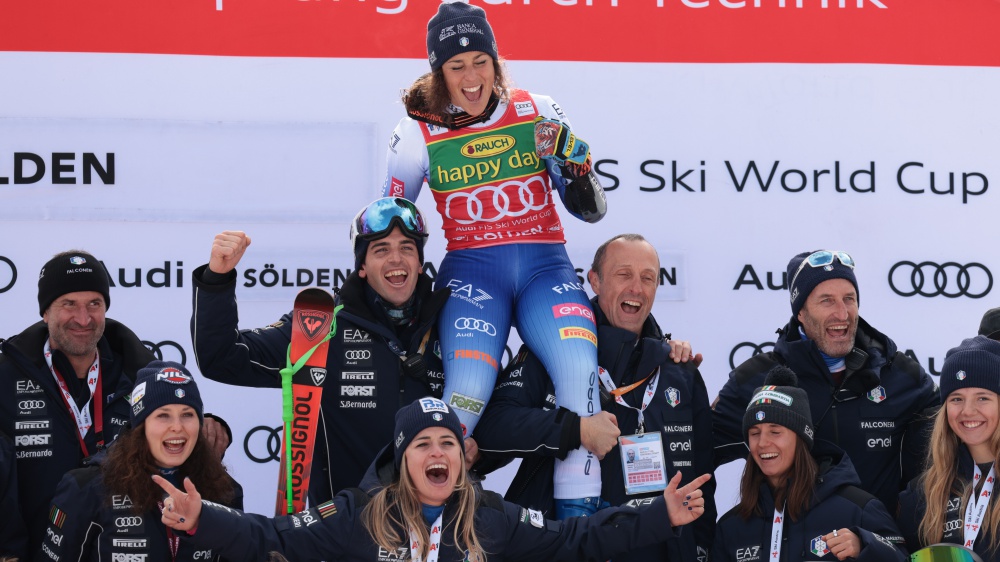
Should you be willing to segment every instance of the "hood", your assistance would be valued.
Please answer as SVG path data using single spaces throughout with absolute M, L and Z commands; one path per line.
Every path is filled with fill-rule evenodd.
M 847 453 L 829 441 L 817 439 L 812 452 L 813 457 L 819 466 L 814 499 L 814 504 L 818 503 L 837 492 L 841 488 L 848 485 L 860 487 L 861 482 L 852 462 Z

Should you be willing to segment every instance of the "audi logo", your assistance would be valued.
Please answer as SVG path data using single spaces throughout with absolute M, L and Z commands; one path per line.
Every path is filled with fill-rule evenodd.
M 138 526 L 142 524 L 142 517 L 120 517 L 115 520 L 115 525 L 120 528 L 125 527 L 134 527 Z
M 244 439 L 243 445 L 246 456 L 255 463 L 264 464 L 272 461 L 276 462 L 280 461 L 281 449 L 281 439 L 280 434 L 282 430 L 281 425 L 273 428 L 266 426 L 258 426 L 251 429 L 247 434 Z M 251 451 L 251 440 L 254 440 L 255 450 L 260 451 L 261 444 L 265 451 L 264 455 L 259 456 Z M 261 432 L 266 433 L 265 437 L 258 438 L 254 439 L 254 435 Z
M 26 400 L 19 402 L 18 407 L 22 410 L 26 410 L 39 409 L 44 407 L 45 405 L 44 401 L 38 400 Z
M 182 365 L 186 365 L 186 353 L 183 347 L 179 344 L 171 340 L 167 340 L 156 343 L 143 340 L 141 343 L 151 351 L 152 351 L 158 360 L 165 360 L 178 362 Z M 170 355 L 165 355 L 164 350 L 170 350 Z
M 371 358 L 371 350 L 345 350 L 345 359 L 352 360 L 366 360 Z
M 0 256 L 0 264 L 5 264 L 7 267 L 0 266 L 0 293 L 4 293 L 13 287 L 17 279 L 17 270 L 12 260 L 4 256 Z M 4 280 L 7 276 L 3 269 L 10 269 L 10 280 L 4 285 Z
M 729 359 L 730 370 L 734 370 L 739 365 L 748 359 L 759 354 L 772 350 L 774 347 L 774 342 L 765 342 L 761 344 L 757 344 L 750 342 L 741 342 L 734 347 L 730 354 Z M 749 355 L 744 357 L 740 352 L 744 349 L 749 349 Z M 740 359 L 736 360 L 739 353 Z
M 975 262 L 962 265 L 956 262 L 946 262 L 942 264 L 926 261 L 918 263 L 907 261 L 901 261 L 892 266 L 888 275 L 890 288 L 897 294 L 904 297 L 909 297 L 917 295 L 928 297 L 943 296 L 949 298 L 964 296 L 974 299 L 982 298 L 992 290 L 993 278 L 989 269 L 981 263 Z
M 445 216 L 459 224 L 472 224 L 478 222 L 495 222 L 505 218 L 521 216 L 529 212 L 543 210 L 549 203 L 549 190 L 541 176 L 533 176 L 526 183 L 516 180 L 507 181 L 497 186 L 486 185 L 469 192 L 456 192 L 449 195 L 445 202 Z M 516 187 L 516 195 L 521 207 L 520 209 L 511 209 L 511 194 L 506 193 L 506 187 Z M 462 199 L 465 204 L 465 212 L 454 213 L 452 209 L 453 201 L 460 210 Z M 536 194 L 530 186 L 537 182 L 536 190 L 543 200 L 539 203 L 535 203 Z M 485 209 L 494 209 L 490 216 L 484 216 Z M 487 195 L 487 204 L 480 199 L 481 195 Z
M 485 333 L 489 336 L 496 336 L 497 334 L 495 327 L 491 323 L 473 318 L 458 318 L 454 325 L 455 328 L 461 330 L 473 330 Z

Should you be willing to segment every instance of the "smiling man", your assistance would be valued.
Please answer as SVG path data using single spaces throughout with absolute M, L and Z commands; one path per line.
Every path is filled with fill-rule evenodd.
M 115 438 L 129 420 L 129 407 L 126 395 L 139 369 L 155 357 L 126 326 L 104 316 L 110 304 L 109 279 L 103 264 L 91 254 L 76 249 L 55 255 L 42 267 L 38 281 L 38 304 L 42 320 L 0 344 L 0 432 L 13 437 L 19 492 L 20 514 L 27 528 L 28 549 L 33 553 L 43 540 L 53 491 L 65 473 L 80 466 L 83 459 L 96 453 Z M 19 547 L 0 539 L 0 554 L 27 554 L 23 549 L 24 532 L 16 537 Z M 15 528 L 15 523 L 3 523 L 4 530 Z
M 669 478 L 680 472 L 685 483 L 712 470 L 712 417 L 706 387 L 696 367 L 698 361 L 687 361 L 691 352 L 686 342 L 669 343 L 651 313 L 659 282 L 660 265 L 656 249 L 639 234 L 619 234 L 598 247 L 588 277 L 596 297 L 591 301 L 593 312 L 566 305 L 552 307 L 552 314 L 577 314 L 595 324 L 600 371 L 601 413 L 585 418 L 556 406 L 555 388 L 538 357 L 525 345 L 501 375 L 475 435 L 488 461 L 511 456 L 525 457 L 504 499 L 552 515 L 554 491 L 550 477 L 555 461 L 581 445 L 601 458 L 602 500 L 614 507 L 632 501 L 642 503 L 661 494 Z M 681 536 L 625 553 L 622 558 L 636 562 L 671 560 L 705 561 L 712 543 L 716 512 L 713 480 L 704 485 L 706 514 Z
M 351 241 L 355 256 L 355 268 L 335 297 L 343 307 L 336 317 L 337 334 L 329 341 L 324 389 L 309 492 L 311 506 L 328 501 L 341 489 L 356 486 L 381 447 L 390 440 L 397 409 L 428 393 L 440 397 L 444 386 L 436 325 L 437 315 L 450 295 L 450 289 L 431 291 L 432 280 L 422 272 L 426 225 L 418 208 L 406 199 L 389 197 L 376 200 L 361 210 L 352 222 Z M 279 388 L 292 331 L 291 313 L 265 328 L 239 330 L 236 294 L 237 274 L 235 269 L 252 241 L 243 231 L 227 231 L 217 235 L 212 246 L 210 262 L 194 271 L 194 310 L 191 327 L 196 356 L 202 373 L 210 379 L 239 386 Z
M 798 384 L 809 396 L 817 439 L 832 441 L 856 460 L 863 489 L 876 496 L 894 514 L 900 490 L 923 468 L 932 419 L 928 416 L 941 403 L 932 380 L 917 362 L 903 354 L 889 337 L 876 330 L 859 316 L 859 292 L 853 258 L 844 251 L 819 250 L 797 254 L 788 264 L 787 277 L 792 313 L 791 321 L 780 331 L 773 351 L 750 358 L 731 373 L 714 404 L 716 466 L 747 455 L 741 432 L 742 419 L 754 388 L 762 385 L 766 373 L 776 364 L 786 365 L 799 375 Z

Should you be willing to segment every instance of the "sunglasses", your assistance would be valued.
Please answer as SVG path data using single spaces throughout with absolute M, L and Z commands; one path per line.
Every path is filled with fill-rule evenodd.
M 850 255 L 842 251 L 819 250 L 811 254 L 804 259 L 793 275 L 788 287 L 794 287 L 797 278 L 801 271 L 808 265 L 814 268 L 832 265 L 835 259 L 845 266 L 854 269 L 855 267 L 855 261 Z

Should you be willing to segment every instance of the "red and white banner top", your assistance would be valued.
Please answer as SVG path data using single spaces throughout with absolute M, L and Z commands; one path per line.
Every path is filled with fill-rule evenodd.
M 485 7 L 502 55 L 513 60 L 546 60 L 627 62 L 737 63 L 750 62 L 803 63 L 861 63 L 971 66 L 1000 66 L 1000 51 L 994 39 L 1000 18 L 1000 0 L 478 0 L 472 3 Z M 0 51 L 140 53 L 282 57 L 424 58 L 426 21 L 436 12 L 437 0 L 98 0 L 91 2 L 64 0 L 8 0 L 0 11 Z

